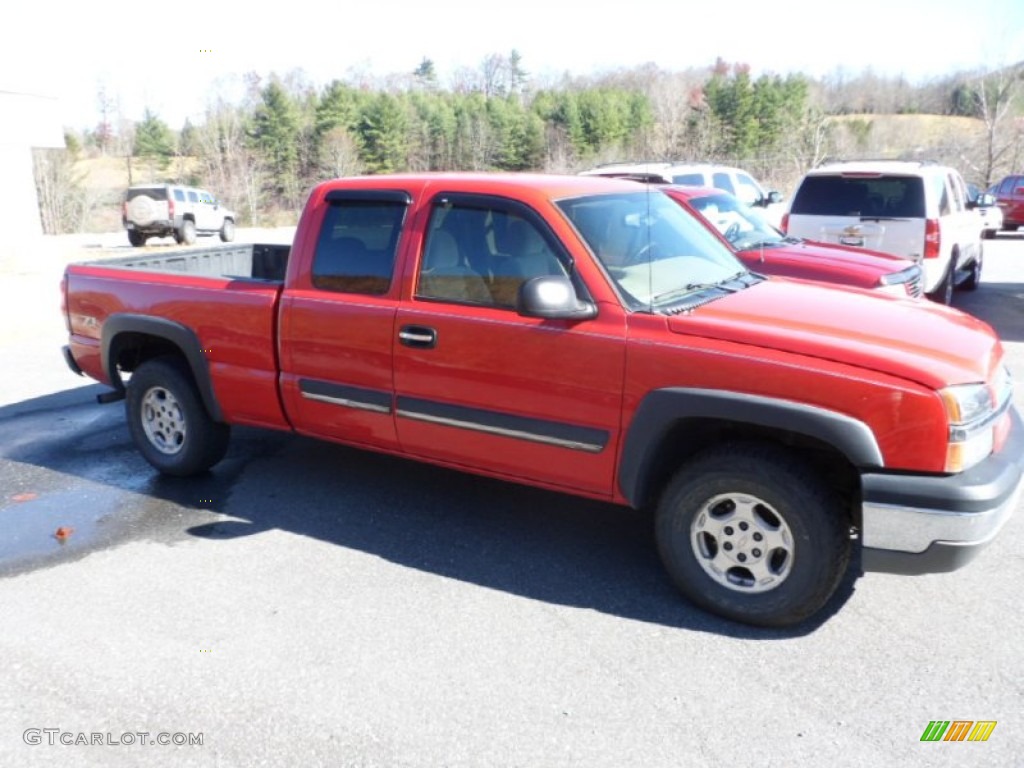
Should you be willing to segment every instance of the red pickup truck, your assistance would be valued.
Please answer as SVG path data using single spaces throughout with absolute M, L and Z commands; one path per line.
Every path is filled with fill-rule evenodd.
M 829 600 L 858 546 L 864 569 L 914 573 L 957 569 L 993 537 L 1015 508 L 1022 488 L 1024 435 L 999 341 L 988 326 L 958 311 L 905 298 L 759 276 L 746 270 L 719 238 L 658 190 L 606 179 L 514 174 L 421 174 L 338 179 L 312 191 L 291 247 L 233 246 L 71 265 L 63 278 L 69 366 L 113 387 L 101 400 L 125 398 L 129 428 L 141 453 L 159 471 L 182 476 L 207 470 L 224 456 L 231 423 L 280 429 L 653 511 L 658 547 L 671 579 L 690 600 L 720 615 L 758 625 L 788 625 L 814 614 Z

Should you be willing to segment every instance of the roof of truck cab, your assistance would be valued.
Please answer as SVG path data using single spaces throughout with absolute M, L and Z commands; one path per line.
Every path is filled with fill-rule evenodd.
M 425 190 L 461 192 L 483 194 L 513 195 L 518 197 L 539 196 L 554 200 L 593 194 L 637 191 L 638 187 L 635 181 L 601 177 L 534 173 L 491 172 L 434 173 L 387 174 L 338 178 L 325 183 L 326 189 L 401 189 L 415 194 Z

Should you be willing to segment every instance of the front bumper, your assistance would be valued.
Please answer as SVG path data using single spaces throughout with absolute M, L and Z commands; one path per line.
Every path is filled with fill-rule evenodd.
M 1024 489 L 1024 423 L 1015 408 L 1009 410 L 1011 421 L 1010 432 L 1002 449 L 966 472 L 947 476 L 898 475 L 869 473 L 862 476 L 863 503 L 862 508 L 863 570 L 908 574 L 952 571 L 968 563 L 992 540 L 1017 507 Z

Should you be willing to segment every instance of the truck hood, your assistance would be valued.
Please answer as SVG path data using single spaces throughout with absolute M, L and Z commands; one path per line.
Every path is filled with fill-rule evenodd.
M 796 243 L 785 243 L 760 249 L 744 251 L 737 254 L 757 272 L 759 263 L 765 271 L 783 275 L 832 281 L 868 288 L 876 288 L 882 276 L 896 273 L 913 266 L 911 261 L 879 252 L 836 246 L 830 246 L 804 241 Z
M 1002 352 L 1000 342 L 988 325 L 962 312 L 929 302 L 785 280 L 768 280 L 704 305 L 687 314 L 669 316 L 668 325 L 673 332 L 752 345 L 830 360 L 893 375 L 935 389 L 954 384 L 986 381 Z

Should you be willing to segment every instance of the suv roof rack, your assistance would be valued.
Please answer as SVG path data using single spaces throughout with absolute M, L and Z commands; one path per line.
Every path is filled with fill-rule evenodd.
M 822 167 L 835 164 L 846 163 L 915 163 L 921 166 L 929 166 L 940 165 L 939 161 L 929 158 L 877 157 L 846 157 L 830 158 L 826 157 L 815 167 Z

